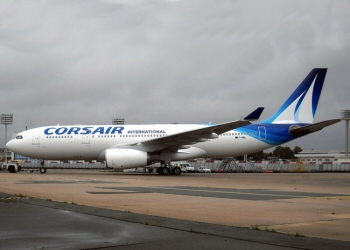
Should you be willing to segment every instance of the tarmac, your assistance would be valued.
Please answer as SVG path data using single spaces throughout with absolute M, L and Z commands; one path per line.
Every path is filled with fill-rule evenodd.
M 0 171 L 0 243 L 0 249 L 170 249 L 185 249 L 189 248 L 206 249 L 350 249 L 350 173 L 267 173 L 247 174 L 242 173 L 218 174 L 185 173 L 178 176 L 162 176 L 155 174 L 124 173 L 76 170 L 50 170 L 45 174 L 20 172 L 15 174 Z

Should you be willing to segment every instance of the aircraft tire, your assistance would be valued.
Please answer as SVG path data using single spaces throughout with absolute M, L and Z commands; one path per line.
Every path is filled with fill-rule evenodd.
M 157 170 L 158 174 L 162 175 L 163 174 L 162 171 L 163 167 L 159 167 Z
M 173 173 L 176 175 L 180 175 L 181 173 L 181 169 L 179 167 L 175 167 L 173 170 Z
M 40 173 L 42 174 L 46 173 L 46 168 L 42 167 L 40 169 Z
M 165 167 L 163 167 L 161 172 L 162 172 L 163 175 L 168 175 L 169 173 L 169 168 Z

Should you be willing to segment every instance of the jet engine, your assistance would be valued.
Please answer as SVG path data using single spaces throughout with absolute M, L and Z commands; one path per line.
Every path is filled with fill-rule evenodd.
M 105 153 L 105 157 L 107 165 L 110 168 L 120 168 L 124 169 L 129 168 L 141 167 L 145 166 L 149 164 L 149 156 L 147 152 L 131 149 L 107 149 Z

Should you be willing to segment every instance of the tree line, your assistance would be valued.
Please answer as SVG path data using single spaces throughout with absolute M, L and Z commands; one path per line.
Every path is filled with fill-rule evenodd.
M 267 160 L 273 157 L 280 159 L 285 159 L 290 160 L 295 159 L 295 154 L 301 153 L 302 149 L 302 148 L 298 146 L 295 146 L 293 150 L 289 147 L 287 147 L 277 146 L 272 152 L 266 153 L 264 151 L 260 151 L 255 153 L 249 154 L 247 155 L 248 160 L 252 160 L 256 161 Z M 235 158 L 238 160 L 243 160 L 245 156 L 239 156 Z

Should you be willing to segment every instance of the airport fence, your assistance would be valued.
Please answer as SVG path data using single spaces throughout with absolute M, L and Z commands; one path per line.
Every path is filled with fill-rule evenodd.
M 197 171 L 199 167 L 204 167 L 209 168 L 212 172 L 233 173 L 261 173 L 284 172 L 288 173 L 307 172 L 350 172 L 350 162 L 324 162 L 316 164 L 316 162 L 306 162 L 302 163 L 292 162 L 285 162 L 279 161 L 275 162 L 271 161 L 237 161 L 233 158 L 229 158 L 224 160 L 207 160 L 203 159 L 191 160 L 188 163 Z
M 223 160 L 209 160 L 203 159 L 191 160 L 187 162 L 192 168 L 193 166 L 196 172 L 201 167 L 209 168 L 211 172 L 230 173 L 275 173 L 282 172 L 287 173 L 310 172 L 350 172 L 350 162 L 324 162 L 316 164 L 316 162 L 306 162 L 302 163 L 292 162 L 285 162 L 277 161 L 279 162 L 265 161 L 238 161 L 233 158 Z M 18 162 L 21 166 L 23 170 L 38 170 L 42 167 L 49 169 L 107 169 L 106 162 L 70 162 L 46 161 L 43 165 L 38 161 L 24 161 L 22 162 Z M 141 172 L 154 173 L 156 168 L 160 166 L 160 164 L 156 164 L 143 168 L 138 168 L 133 171 Z
M 103 162 L 68 162 L 50 161 L 46 161 L 43 165 L 39 162 L 29 161 L 25 161 L 20 163 L 22 169 L 39 169 L 42 167 L 44 167 L 48 169 L 106 169 L 106 164 Z

